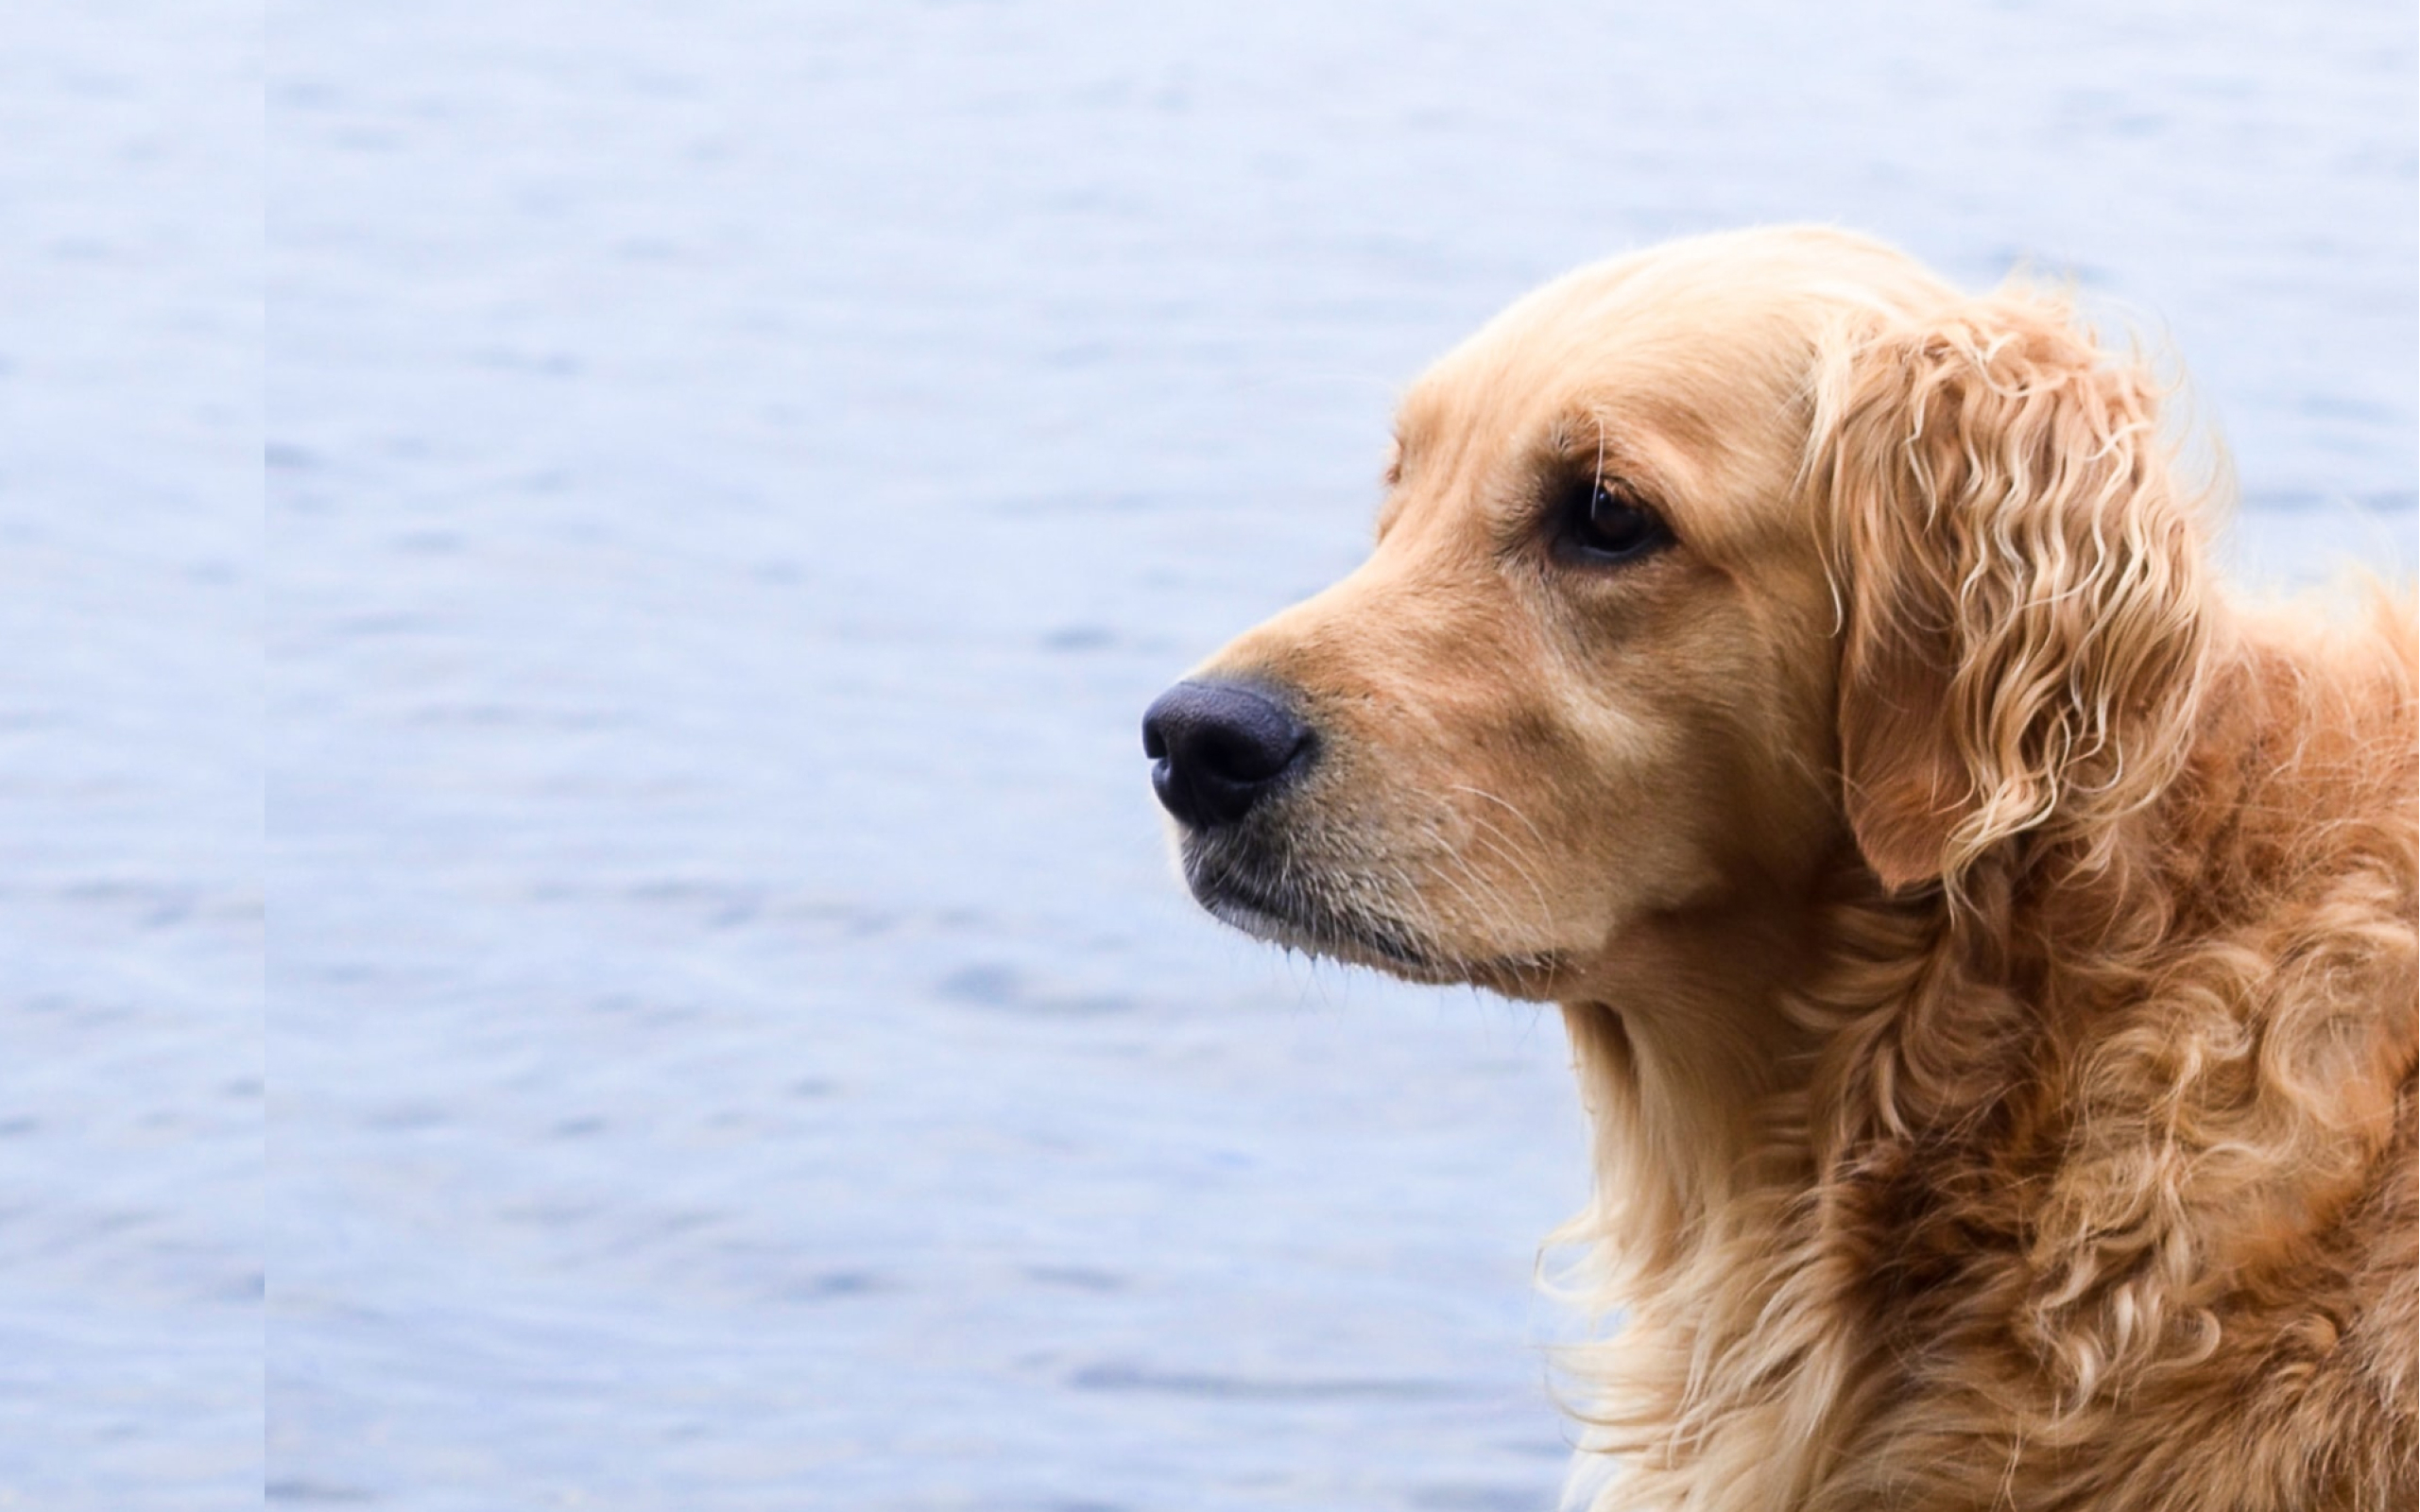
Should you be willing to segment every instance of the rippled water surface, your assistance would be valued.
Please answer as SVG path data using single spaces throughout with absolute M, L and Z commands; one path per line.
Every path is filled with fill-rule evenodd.
M 0 261 L 8 289 L 0 328 L 0 1508 L 180 1512 L 257 1503 L 262 1464 L 261 268 L 258 32 L 240 6 L 197 0 L 178 7 L 45 6 L 9 11 L 0 33 Z
M 21 423 L 0 502 L 12 582 L 0 749 L 13 1057 L 0 1137 L 0 1506 L 200 1509 L 258 1501 L 261 1255 L 267 1253 L 269 1501 L 414 1509 L 1504 1509 L 1552 1506 L 1567 1455 L 1542 1358 L 1565 1324 L 1530 1288 L 1538 1241 L 1583 1195 L 1581 1128 L 1553 1014 L 1287 962 L 1198 918 L 1169 875 L 1135 731 L 1150 695 L 1229 633 L 1346 570 L 1363 550 L 1390 394 L 1508 298 L 1570 265 L 1677 232 L 1794 217 L 1874 230 L 1976 284 L 2032 258 L 2173 344 L 2232 442 L 2250 507 L 2234 552 L 2252 577 L 2297 581 L 2340 555 L 2409 570 L 2414 521 L 2414 23 L 2408 7 L 2093 7 L 796 5 L 435 0 L 271 9 L 264 251 L 258 121 L 220 103 L 256 87 L 259 36 L 233 7 L 63 9 L 6 60 L 8 236 L 21 281 L 0 377 Z M 262 1236 L 261 905 L 266 889 L 269 1184 Z M 264 260 L 267 538 L 260 541 Z

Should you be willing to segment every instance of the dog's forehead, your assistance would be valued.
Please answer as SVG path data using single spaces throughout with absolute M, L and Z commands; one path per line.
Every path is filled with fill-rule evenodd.
M 1806 323 L 1778 302 L 1701 284 L 1645 286 L 1622 265 L 1561 279 L 1519 301 L 1434 364 L 1407 392 L 1397 416 L 1397 444 L 1407 466 L 1434 453 L 1457 453 L 1477 438 L 1545 446 L 1600 426 L 1671 432 L 1682 442 L 1743 405 L 1770 413 L 1774 392 L 1794 387 L 1802 378 L 1811 348 Z
M 1397 485 L 1378 522 L 1383 538 L 1407 510 L 1429 513 L 1420 501 L 1477 503 L 1490 507 L 1448 509 L 1470 530 L 1485 530 L 1487 515 L 1519 507 L 1519 476 L 1546 468 L 1592 466 L 1639 482 L 1670 508 L 1686 507 L 1702 534 L 1704 501 L 1741 492 L 1768 493 L 1781 472 L 1794 469 L 1800 436 L 1791 395 L 1803 386 L 1810 348 L 1773 319 L 1743 318 L 1719 298 L 1638 299 L 1618 284 L 1566 281 L 1516 306 L 1437 363 L 1408 393 L 1399 412 L 1390 483 Z
M 1408 390 L 1398 409 L 1389 494 L 1378 521 L 1382 540 L 1406 517 L 1453 499 L 1483 507 L 1442 510 L 1477 531 L 1514 504 L 1522 469 L 1593 460 L 1641 483 L 1697 540 L 1714 546 L 1739 529 L 1759 538 L 1782 517 L 1739 506 L 1781 497 L 1803 460 L 1805 400 L 1821 351 L 1844 330 L 1948 299 L 1949 291 L 1901 254 L 1880 244 L 1820 228 L 1786 227 L 1702 238 L 1582 268 L 1524 296 L 1440 359 Z
M 1436 447 L 1456 451 L 1468 435 L 1516 438 L 1575 417 L 1630 418 L 1642 424 L 1725 419 L 1748 407 L 1769 414 L 1776 394 L 1796 390 L 1824 332 L 1849 312 L 1881 313 L 1937 300 L 1948 292 L 1919 266 L 1882 244 L 1821 227 L 1779 227 L 1692 239 L 1577 269 L 1522 297 L 1437 362 L 1414 385 L 1398 410 L 1397 443 L 1408 459 Z

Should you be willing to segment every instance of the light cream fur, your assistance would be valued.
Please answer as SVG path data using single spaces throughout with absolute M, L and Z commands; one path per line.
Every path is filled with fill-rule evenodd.
M 1344 582 L 1240 638 L 1203 669 L 1285 688 L 1320 733 L 1318 765 L 1236 834 L 1187 839 L 1188 873 L 1221 915 L 1261 935 L 1423 980 L 1467 981 L 1563 1006 L 1596 1140 L 1597 1198 L 1572 1229 L 1592 1246 L 1591 1300 L 1627 1320 L 1571 1359 L 1601 1509 L 2384 1509 L 2415 1504 L 2415 636 L 2411 604 L 2374 590 L 2350 614 L 2257 610 L 2215 581 L 2205 557 L 2211 501 L 2178 467 L 2143 363 L 2097 340 L 2060 296 L 2021 286 L 1964 296 L 1884 246 L 1823 229 L 1779 229 L 1682 242 L 1573 274 L 1524 299 L 1437 364 L 1406 396 L 1374 554 Z M 1574 564 L 1550 550 L 1556 499 L 1602 476 L 1656 508 L 1677 543 L 1625 566 Z M 1215 897 L 1225 871 L 1261 878 L 1258 905 Z

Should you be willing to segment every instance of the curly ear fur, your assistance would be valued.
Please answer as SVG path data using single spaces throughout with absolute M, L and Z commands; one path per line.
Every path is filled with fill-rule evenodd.
M 2141 364 L 2103 353 L 2061 301 L 2005 292 L 1966 301 L 1933 318 L 1838 345 L 1817 387 L 1813 476 L 1829 492 L 1831 572 L 1845 603 L 1838 715 L 1845 808 L 1860 850 L 1893 891 L 1939 881 L 1954 900 L 1973 864 L 2014 836 L 2045 832 L 2082 841 L 2085 865 L 2104 861 L 2110 820 L 2145 803 L 2170 781 L 2183 757 L 2205 641 L 2200 537 L 2156 430 L 2158 388 Z

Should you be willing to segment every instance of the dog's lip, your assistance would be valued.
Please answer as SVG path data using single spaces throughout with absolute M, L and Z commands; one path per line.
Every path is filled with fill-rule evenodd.
M 1261 939 L 1353 963 L 1390 970 L 1410 979 L 1437 984 L 1467 983 L 1490 987 L 1517 997 L 1537 997 L 1543 986 L 1561 976 L 1570 962 L 1560 953 L 1467 959 L 1424 950 L 1398 927 L 1337 912 L 1310 898 L 1292 905 L 1245 867 L 1210 861 L 1196 854 L 1186 857 L 1186 879 L 1197 901 L 1219 920 Z
M 1245 932 L 1279 943 L 1330 954 L 1370 954 L 1407 971 L 1434 976 L 1442 971 L 1439 964 L 1395 932 L 1358 919 L 1343 918 L 1326 907 L 1292 905 L 1260 879 L 1231 864 L 1195 863 L 1189 858 L 1186 878 L 1196 898 L 1215 918 Z

